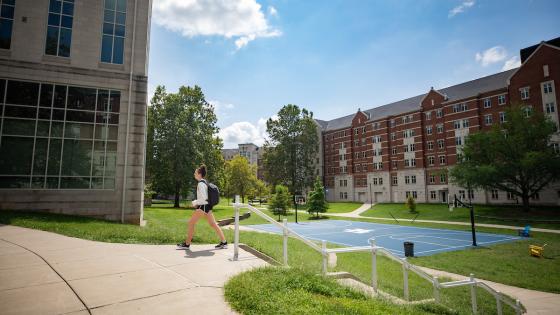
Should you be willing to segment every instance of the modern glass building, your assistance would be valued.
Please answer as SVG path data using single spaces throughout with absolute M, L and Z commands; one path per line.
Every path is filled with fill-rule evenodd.
M 0 209 L 24 209 L 84 215 L 140 224 L 142 218 L 147 92 L 147 69 L 151 0 L 109 0 L 87 1 L 61 0 L 0 0 Z

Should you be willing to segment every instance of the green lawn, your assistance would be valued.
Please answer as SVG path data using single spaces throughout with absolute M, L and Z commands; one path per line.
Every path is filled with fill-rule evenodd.
M 351 212 L 359 208 L 364 203 L 350 202 L 329 202 L 329 209 L 327 210 L 327 214 L 330 213 L 346 213 Z
M 477 277 L 527 288 L 560 293 L 560 234 L 536 233 L 531 240 L 498 245 L 475 250 L 444 253 L 432 256 L 412 259 L 414 263 L 466 275 L 473 271 Z M 145 208 L 144 218 L 149 221 L 146 227 L 126 225 L 88 218 L 54 214 L 45 214 L 15 211 L 0 211 L 0 223 L 22 226 L 56 232 L 61 234 L 93 240 L 112 242 L 162 244 L 173 244 L 183 240 L 185 232 L 185 224 L 193 210 L 174 209 L 167 205 Z M 321 256 L 302 243 L 294 239 L 289 240 L 289 262 L 291 266 L 314 272 L 321 270 Z M 280 236 L 260 233 L 241 232 L 241 241 L 280 261 L 282 256 L 282 244 Z M 366 253 L 338 254 L 337 271 L 348 271 L 366 282 L 370 282 L 370 255 Z M 386 259 L 379 258 L 379 282 L 381 289 L 402 297 L 402 281 L 401 266 Z M 444 304 L 465 314 L 469 312 L 468 307 L 469 295 L 463 292 L 464 287 L 443 291 Z M 412 299 L 430 298 L 432 290 L 430 284 L 411 273 L 410 282 Z M 197 231 L 194 241 L 200 243 L 218 242 L 217 235 L 202 221 L 197 227 Z M 541 244 L 548 243 L 545 260 L 529 257 L 527 247 L 529 243 Z M 231 217 L 234 211 L 232 207 L 219 206 L 214 211 L 217 218 Z M 480 306 L 493 313 L 494 302 L 491 297 L 481 293 Z M 446 228 L 463 230 L 469 227 L 435 224 L 416 224 L 415 226 Z M 498 233 L 515 233 L 515 231 L 479 228 L 479 231 Z M 263 219 L 252 217 L 241 224 L 264 223 Z M 307 220 L 310 216 L 303 214 L 298 214 L 300 220 Z M 226 236 L 231 242 L 233 233 L 227 229 Z M 287 217 L 293 222 L 294 215 Z
M 315 273 L 294 268 L 286 269 L 279 267 L 270 267 L 257 269 L 237 275 L 228 282 L 225 287 L 225 297 L 233 308 L 240 313 L 245 314 L 435 314 L 427 310 L 425 305 L 409 307 L 405 306 L 398 306 L 379 299 L 370 299 L 363 294 L 341 285 L 334 280 L 319 276 Z M 445 314 L 445 308 L 431 306 L 432 309 L 441 309 L 441 314 Z
M 529 225 L 536 227 L 560 229 L 560 207 L 540 207 L 531 209 L 528 213 L 523 211 L 520 207 L 512 206 L 501 206 L 475 205 L 475 220 L 479 223 L 485 223 L 506 225 L 521 226 Z M 457 208 L 450 212 L 447 204 L 417 204 L 418 220 L 438 220 L 447 221 L 470 222 L 469 210 L 465 208 Z M 384 203 L 377 204 L 371 209 L 363 213 L 362 216 L 391 218 L 391 214 L 398 219 L 413 219 L 417 214 L 410 213 L 403 203 Z

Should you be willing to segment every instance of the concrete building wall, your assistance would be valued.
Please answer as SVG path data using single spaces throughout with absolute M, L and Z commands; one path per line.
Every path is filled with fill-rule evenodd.
M 0 208 L 37 210 L 61 213 L 84 215 L 139 224 L 143 214 L 143 198 L 147 96 L 147 68 L 151 6 L 151 0 L 126 0 L 126 31 L 122 64 L 104 63 L 100 61 L 104 10 L 104 1 L 76 1 L 74 5 L 70 57 L 62 57 L 47 55 L 45 49 L 49 8 L 49 1 L 17 0 L 16 4 L 11 46 L 9 50 L 0 50 L 0 79 L 111 90 L 120 92 L 120 99 L 117 124 L 118 124 L 116 163 L 114 179 L 115 183 L 109 189 L 83 188 L 13 188 L 5 187 L 0 189 Z

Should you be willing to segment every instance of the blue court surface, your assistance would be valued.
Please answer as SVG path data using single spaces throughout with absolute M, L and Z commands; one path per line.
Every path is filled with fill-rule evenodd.
M 466 249 L 472 246 L 472 235 L 470 231 L 463 231 L 384 224 L 354 221 L 334 220 L 319 222 L 289 223 L 289 228 L 308 239 L 319 240 L 325 240 L 331 243 L 347 246 L 365 246 L 369 245 L 368 239 L 374 238 L 377 245 L 385 248 L 400 257 L 404 257 L 403 241 L 414 242 L 414 256 L 426 256 L 442 252 Z M 514 236 L 476 232 L 477 245 L 481 246 L 514 241 L 522 238 Z M 271 224 L 249 225 L 249 227 L 259 230 L 281 234 L 281 229 Z

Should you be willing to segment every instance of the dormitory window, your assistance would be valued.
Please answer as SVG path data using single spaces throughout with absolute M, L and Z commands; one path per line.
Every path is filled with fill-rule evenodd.
M 428 141 L 427 144 L 428 150 L 433 150 L 434 146 L 433 141 Z
M 393 169 L 397 169 L 397 161 L 392 161 L 392 165 Z
M 437 197 L 436 191 L 430 191 L 430 198 L 432 199 L 436 199 Z
M 396 140 L 396 135 L 393 131 L 393 133 L 391 133 L 391 140 Z
M 461 127 L 461 122 L 459 121 L 455 121 L 453 122 L 454 124 L 454 129 L 460 129 Z
M 510 200 L 515 200 L 516 198 L 514 194 L 510 192 L 507 192 L 507 199 Z
M 499 95 L 498 98 L 498 105 L 504 105 L 506 102 L 506 95 Z
M 439 133 L 443 133 L 443 124 L 438 124 L 437 127 L 437 132 Z
M 443 117 L 443 111 L 440 109 L 439 108 L 436 112 L 436 117 L 439 118 Z
M 456 137 L 455 138 L 455 144 L 458 146 L 462 145 L 462 137 L 458 136 Z
M 405 176 L 405 184 L 410 184 L 410 176 Z
M 383 178 L 379 178 L 378 181 L 379 185 L 383 185 Z
M 392 184 L 394 185 L 398 185 L 398 178 L 397 176 L 393 176 L 392 179 Z
M 439 161 L 440 165 L 444 165 L 446 162 L 446 156 L 442 155 L 439 156 Z
M 432 134 L 432 126 L 427 126 L 426 129 L 427 134 L 430 135 Z
M 499 197 L 498 190 L 492 190 L 491 193 L 491 198 L 494 199 L 499 199 Z
M 120 92 L 101 89 L 8 80 L 0 80 L 0 107 L 5 109 L 0 118 L 2 128 L 0 140 L 0 188 L 41 189 L 115 189 L 115 184 L 120 97 Z M 5 103 L 2 95 L 7 84 Z
M 430 175 L 429 178 L 429 183 L 431 184 L 435 184 L 436 180 L 435 182 L 435 175 Z
M 485 120 L 485 125 L 492 125 L 493 119 L 492 121 L 492 116 L 493 115 L 489 114 L 484 116 Z
M 14 16 L 15 0 L 0 0 L 0 6 L 1 4 L 0 11 L 0 49 L 10 49 Z
M 409 198 L 411 195 L 415 200 L 417 197 L 417 191 L 406 191 L 405 194 L 406 198 Z
M 552 84 L 551 82 L 547 82 L 543 84 L 543 93 L 546 94 L 552 93 L 553 89 L 552 91 Z
M 432 111 L 428 112 L 424 115 L 426 115 L 426 120 L 431 120 L 432 112 L 430 112 Z
M 491 100 L 490 98 L 486 98 L 485 100 L 484 98 L 484 108 L 490 108 L 491 106 Z
M 435 157 L 433 156 L 429 156 L 428 159 L 428 163 L 431 167 L 432 166 L 435 164 Z
M 529 118 L 531 116 L 532 112 L 532 106 L 529 105 L 529 106 L 524 107 L 524 113 L 526 118 Z
M 500 123 L 502 123 L 506 122 L 506 117 L 505 112 L 500 112 L 499 115 Z
M 530 97 L 529 91 L 529 87 L 525 87 L 520 89 L 521 99 L 524 100 L 529 99 Z
M 470 125 L 470 123 L 468 119 L 464 119 L 462 122 L 463 126 L 463 128 L 468 128 Z
M 439 139 L 438 141 L 437 139 L 438 144 L 438 148 L 440 149 L 444 149 L 444 141 L 443 139 Z
M 46 42 L 45 50 L 45 54 L 63 57 L 70 57 L 71 42 L 72 36 L 73 15 L 74 11 L 74 0 L 50 0 L 49 6 L 48 23 Z
M 464 190 L 459 190 L 458 193 L 459 191 L 459 196 L 460 200 L 464 200 L 466 199 L 466 195 Z
M 446 182 L 446 176 L 445 174 L 441 174 L 440 177 L 440 183 L 442 183 L 442 184 Z
M 546 113 L 550 114 L 555 112 L 555 104 L 553 103 L 547 103 L 545 106 Z
M 412 184 L 416 184 L 416 177 L 417 176 L 413 175 L 411 177 L 411 182 Z
M 105 0 L 102 47 L 101 54 L 101 61 L 106 63 L 123 64 L 124 45 L 126 29 L 125 25 L 126 23 L 126 0 Z

